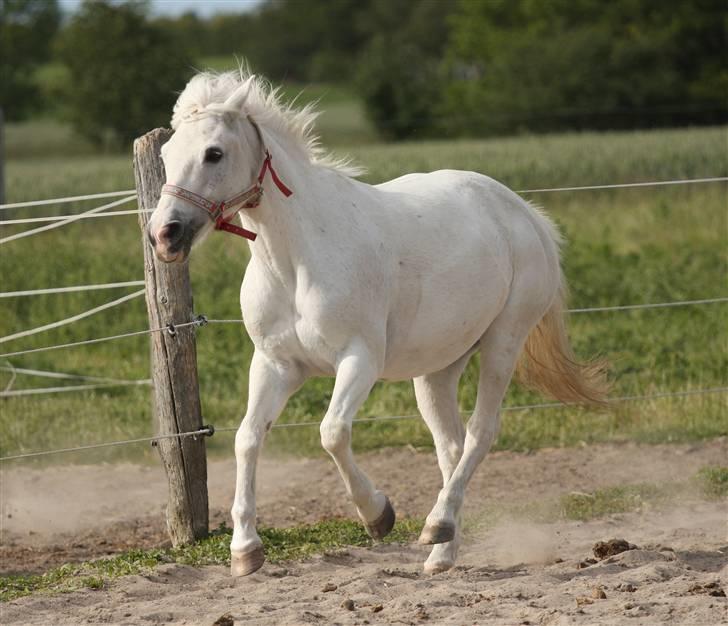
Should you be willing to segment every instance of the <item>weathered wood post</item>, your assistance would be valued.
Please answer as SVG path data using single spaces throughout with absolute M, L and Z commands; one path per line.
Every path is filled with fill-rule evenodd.
M 165 179 L 164 167 L 160 155 L 161 146 L 170 138 L 172 130 L 156 129 L 134 141 L 134 166 L 144 258 L 147 310 L 151 329 L 193 320 L 193 301 L 187 264 L 166 264 L 157 260 L 149 244 L 146 233 L 149 214 L 142 210 L 156 208 Z M 151 334 L 151 365 L 154 388 L 154 409 L 159 434 L 190 432 L 203 428 L 196 365 L 195 325 L 175 329 L 174 335 L 166 331 Z M 208 534 L 208 504 L 205 437 L 159 439 L 157 445 L 168 479 L 167 527 L 173 546 L 189 543 Z

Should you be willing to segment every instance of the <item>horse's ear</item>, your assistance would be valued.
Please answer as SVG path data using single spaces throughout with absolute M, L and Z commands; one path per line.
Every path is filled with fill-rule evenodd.
M 255 79 L 255 75 L 250 75 L 247 80 L 238 87 L 227 99 L 224 104 L 225 107 L 240 110 L 249 95 L 250 89 Z

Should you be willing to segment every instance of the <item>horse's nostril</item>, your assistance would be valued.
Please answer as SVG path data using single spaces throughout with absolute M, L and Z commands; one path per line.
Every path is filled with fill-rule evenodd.
M 157 241 L 164 242 L 167 246 L 172 246 L 177 243 L 182 239 L 184 232 L 184 228 L 182 222 L 178 221 L 171 221 L 164 225 L 158 232 L 156 236 Z

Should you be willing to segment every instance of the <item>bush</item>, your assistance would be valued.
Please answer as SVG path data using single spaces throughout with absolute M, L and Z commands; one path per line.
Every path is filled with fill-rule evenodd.
M 400 43 L 376 37 L 361 62 L 359 72 L 359 86 L 369 118 L 383 136 L 393 139 L 403 139 L 415 136 L 420 132 L 428 132 L 434 125 L 433 114 L 437 96 L 437 64 L 432 60 L 423 57 L 417 47 L 407 43 Z
M 69 69 L 70 77 L 64 97 L 67 103 L 70 120 L 78 131 L 96 144 L 127 145 L 136 137 L 154 127 L 167 124 L 176 96 L 192 73 L 192 63 L 186 51 L 161 28 L 148 22 L 143 5 L 135 3 L 118 5 L 100 1 L 87 1 L 62 34 L 58 43 L 59 56 Z
M 50 42 L 57 30 L 60 20 L 60 14 L 56 0 L 0 0 L 0 75 L 2 79 L 2 88 L 0 92 L 0 105 L 7 120 L 18 120 L 24 118 L 39 105 L 39 90 L 34 80 L 34 71 L 39 64 L 47 60 L 49 55 Z
M 407 0 L 370 0 L 370 11 L 363 19 L 362 29 L 371 35 L 368 45 L 360 56 L 358 66 L 358 82 L 368 115 L 379 131 L 386 137 L 402 139 L 420 134 L 432 134 L 438 127 L 435 114 L 439 107 L 442 81 L 441 70 L 441 59 L 447 40 L 448 19 L 454 5 L 449 2 L 426 1 L 414 3 Z

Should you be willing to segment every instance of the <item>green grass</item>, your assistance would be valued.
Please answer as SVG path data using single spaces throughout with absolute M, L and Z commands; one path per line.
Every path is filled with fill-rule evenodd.
M 534 195 L 560 224 L 568 239 L 564 263 L 575 307 L 689 299 L 726 295 L 726 186 L 722 183 L 690 186 Z M 375 182 L 412 171 L 451 167 L 483 171 L 516 189 L 556 186 L 728 175 L 725 127 L 666 131 L 568 134 L 536 137 L 344 147 L 369 170 L 366 181 Z M 612 362 L 616 396 L 725 385 L 727 364 L 728 308 L 719 304 L 709 306 L 571 316 L 569 327 L 579 355 L 604 354 Z M 694 441 L 728 434 L 728 416 L 725 394 L 624 404 L 603 412 L 571 408 L 506 413 L 496 447 L 516 450 L 630 439 L 645 442 Z M 2 291 L 141 278 L 141 238 L 134 217 L 90 220 L 5 245 L 1 249 Z M 152 434 L 149 390 L 142 387 L 8 399 L 0 406 L 1 454 Z M 39 156 L 36 148 L 12 158 L 13 146 L 42 146 L 45 127 L 31 124 L 8 130 L 10 157 L 7 167 L 8 202 L 134 187 L 130 156 L 61 156 L 62 141 Z M 240 325 L 201 328 L 197 338 L 204 420 L 219 427 L 236 425 L 244 411 L 252 346 Z M 248 253 L 243 241 L 217 234 L 196 250 L 191 265 L 196 310 L 216 318 L 238 318 L 238 290 Z M 115 377 L 142 378 L 148 377 L 148 339 L 143 337 L 10 359 L 16 366 Z M 0 300 L 0 336 L 60 319 L 118 297 L 124 292 L 101 292 Z M 145 304 L 139 300 L 63 328 L 1 345 L 3 352 L 146 328 Z M 405 444 L 432 446 L 430 435 L 419 419 L 357 424 L 354 442 L 358 450 Z M 417 413 L 410 383 L 378 384 L 360 412 L 360 417 Z M 319 420 L 324 413 L 333 387 L 331 379 L 311 380 L 289 403 L 281 422 Z M 298 454 L 318 454 L 318 428 L 273 430 L 268 445 Z M 58 457 L 79 462 L 152 456 L 148 448 L 140 446 Z M 460 406 L 467 410 L 474 405 L 477 378 L 475 361 L 466 371 L 460 389 Z M 90 204 L 3 212 L 8 217 L 78 211 Z M 513 384 L 505 404 L 515 405 L 544 400 Z M 222 433 L 207 441 L 213 453 L 232 450 L 232 437 Z M 47 385 L 46 380 L 18 379 L 15 387 Z M 0 237 L 16 230 L 3 226 Z M 2 372 L 0 387 L 10 379 Z
M 728 497 L 728 467 L 722 466 L 712 466 L 703 468 L 699 471 L 696 477 L 696 481 L 702 493 L 708 497 L 718 499 Z
M 653 484 L 646 483 L 633 485 L 610 487 L 586 494 L 578 493 L 572 493 L 561 497 L 558 506 L 558 517 L 565 519 L 584 521 L 598 517 L 627 512 L 640 509 L 646 501 L 652 504 L 664 502 L 669 496 L 669 488 Z
M 120 576 L 145 573 L 160 564 L 173 562 L 197 566 L 212 565 L 228 565 L 230 561 L 229 547 L 231 536 L 230 528 L 222 527 L 207 538 L 193 545 L 176 548 L 129 551 L 117 556 L 78 564 L 66 564 L 41 575 L 7 576 L 0 577 L 0 601 L 7 601 L 36 592 L 60 593 L 83 588 L 100 589 L 109 581 Z M 297 560 L 351 546 L 368 547 L 374 544 L 360 523 L 343 519 L 331 519 L 314 524 L 285 529 L 262 528 L 258 530 L 266 551 L 266 560 L 270 563 Z M 397 523 L 391 534 L 384 539 L 384 543 L 399 543 L 412 541 L 421 528 L 421 521 L 406 519 Z

